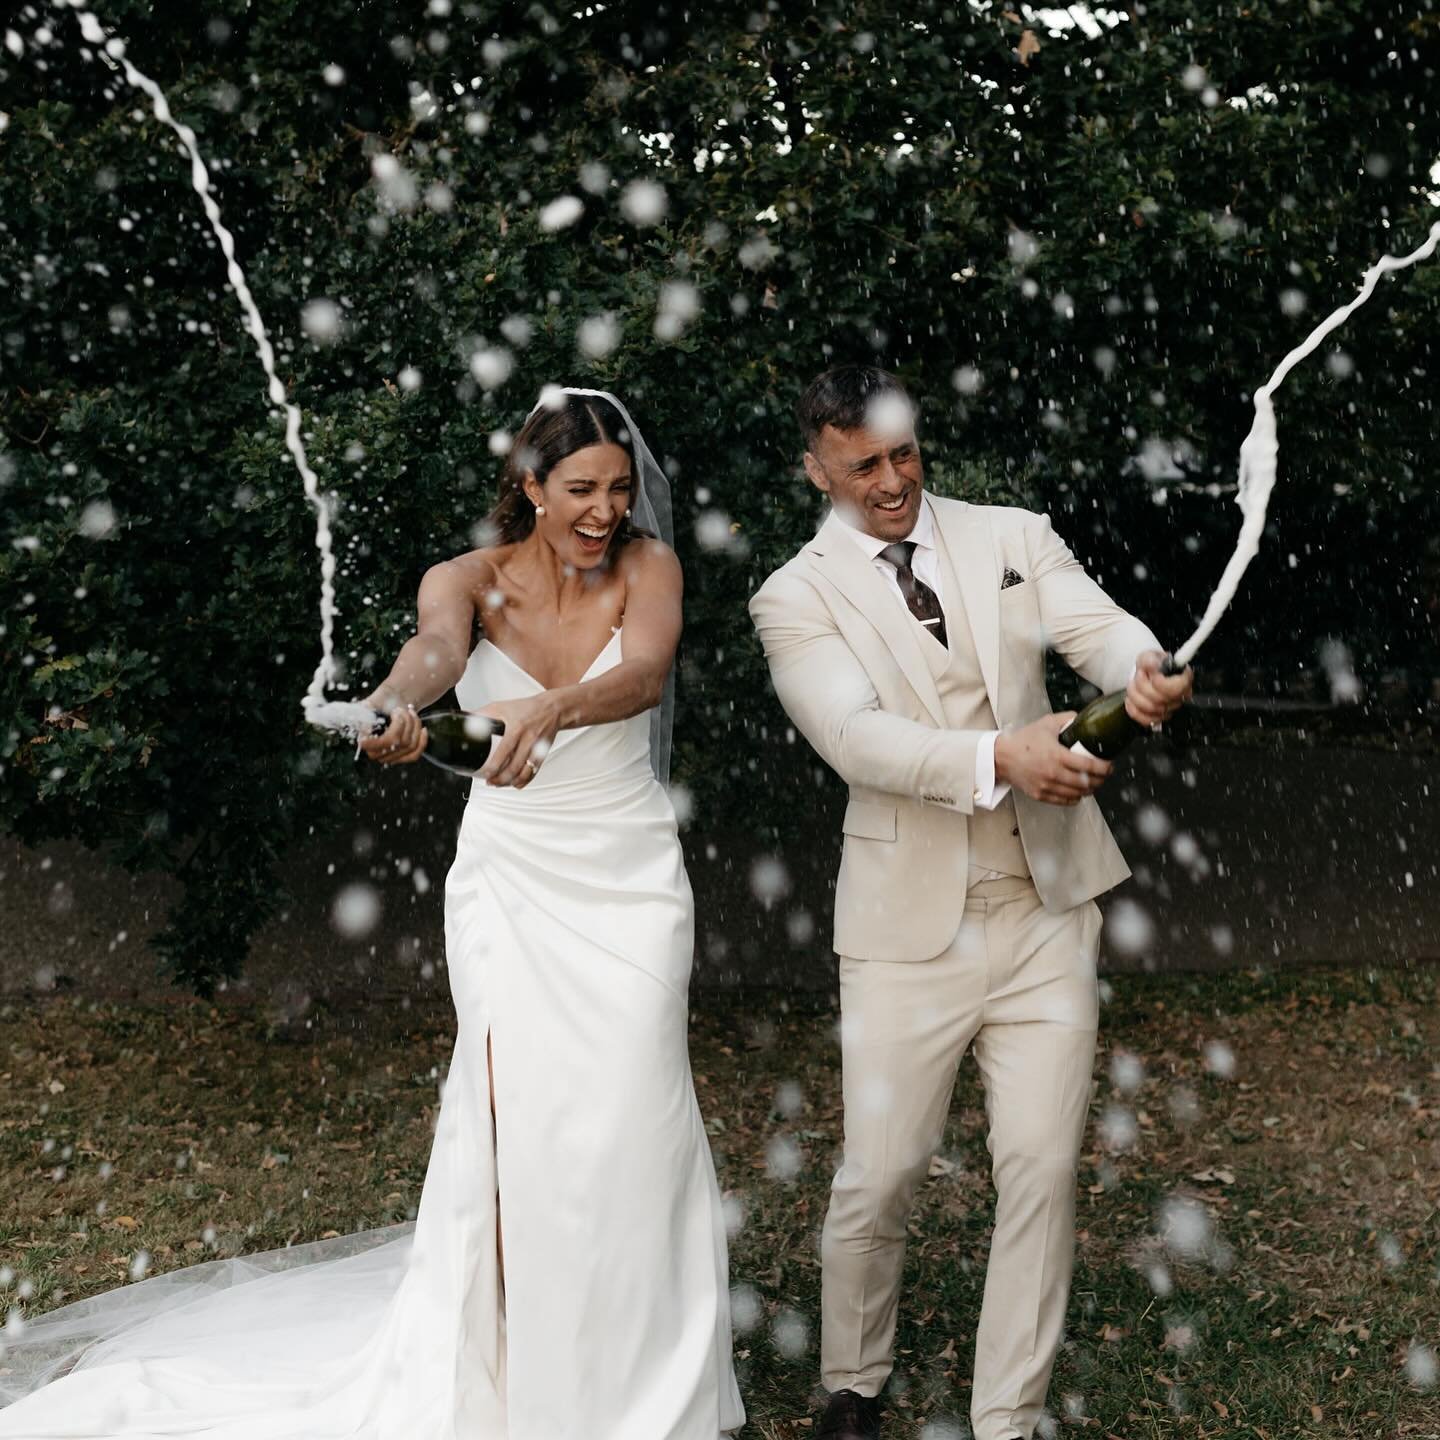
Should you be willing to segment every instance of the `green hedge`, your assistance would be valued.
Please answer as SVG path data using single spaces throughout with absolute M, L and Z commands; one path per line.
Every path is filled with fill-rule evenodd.
M 932 482 L 957 492 L 1042 505 L 1119 596 L 1172 637 L 1189 628 L 1234 541 L 1234 508 L 1202 488 L 1231 480 L 1251 386 L 1353 286 L 1381 247 L 1411 248 L 1434 217 L 1438 18 L 1418 3 L 1135 4 L 1121 23 L 1055 35 L 998 4 L 606 5 L 582 16 L 537 5 L 293 3 L 115 4 L 104 13 L 200 137 L 322 478 L 340 498 L 342 647 L 351 684 L 362 691 L 389 664 L 424 566 L 463 547 L 494 492 L 493 431 L 516 428 L 543 381 L 600 384 L 622 393 L 671 469 L 688 593 L 676 761 L 705 822 L 800 834 L 793 759 L 743 612 L 748 592 L 810 533 L 820 510 L 799 474 L 790 406 L 807 377 L 834 358 L 873 358 L 906 374 L 923 398 Z M 187 886 L 159 946 L 175 978 L 204 991 L 241 968 L 249 935 L 283 898 L 276 862 L 298 832 L 343 823 L 361 772 L 303 728 L 297 703 L 316 659 L 317 571 L 310 518 L 177 146 L 110 69 L 82 57 L 74 18 L 47 8 L 13 22 L 23 53 L 0 52 L 0 427 L 0 656 L 0 794 L 5 824 L 28 842 L 75 837 L 137 866 L 178 870 Z M 1394 281 L 1342 336 L 1343 361 L 1308 364 L 1280 394 L 1283 477 L 1262 561 L 1206 659 L 1212 682 L 1286 684 L 1336 635 L 1372 680 L 1403 659 L 1425 684 L 1436 665 L 1437 499 L 1427 464 L 1434 431 L 1440 263 Z M 656 336 L 657 309 L 673 283 L 691 286 L 699 311 L 677 337 Z M 319 345 L 302 331 L 303 306 L 319 297 L 342 306 L 343 334 Z M 627 219 L 626 187 L 640 179 L 663 186 L 666 213 L 653 225 Z M 511 352 L 514 372 L 490 392 L 471 378 L 471 355 L 488 344 Z M 617 344 L 600 359 L 578 353 L 579 326 L 610 315 Z M 541 207 L 567 193 L 585 204 L 577 224 L 546 232 Z M 737 527 L 730 547 L 701 546 L 695 522 L 718 510 Z M 374 157 L 395 157 L 399 184 L 375 181 Z

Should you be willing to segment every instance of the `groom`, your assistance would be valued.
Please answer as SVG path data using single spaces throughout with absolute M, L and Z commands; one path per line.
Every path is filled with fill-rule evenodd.
M 1051 714 L 1044 681 L 1044 653 L 1051 648 L 1102 691 L 1126 687 L 1129 713 L 1146 725 L 1161 722 L 1190 695 L 1191 674 L 1166 678 L 1152 631 L 1108 599 L 1040 514 L 926 495 L 911 399 L 897 378 L 872 367 L 842 365 L 813 380 L 798 405 L 808 477 L 832 502 L 818 535 L 766 581 L 749 604 L 780 701 L 797 727 L 849 787 L 833 930 L 840 971 L 845 1146 L 822 1236 L 822 1378 L 830 1396 L 816 1440 L 872 1440 L 880 1434 L 877 1397 L 891 1372 L 907 1217 L 943 1130 L 962 1053 L 973 1047 L 985 1088 L 997 1212 L 978 1331 L 971 1416 L 976 1440 L 1028 1440 L 1040 1415 L 1062 1331 L 1073 1259 L 1076 1169 L 1086 1117 L 1097 1026 L 1096 960 L 1101 918 L 1094 899 L 1130 873 L 1092 796 L 1112 767 L 1056 742 L 1068 716 Z

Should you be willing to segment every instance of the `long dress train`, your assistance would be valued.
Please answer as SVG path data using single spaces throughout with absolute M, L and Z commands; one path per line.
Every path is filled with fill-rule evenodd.
M 686 1017 L 694 916 L 671 806 L 649 767 L 647 717 L 561 733 L 536 778 L 522 791 L 473 786 L 446 886 L 447 953 L 459 1027 L 415 1224 L 192 1267 L 65 1306 L 0 1339 L 1 1436 L 6 1440 L 204 1436 L 208 1440 L 713 1440 L 745 1419 L 731 1366 L 726 1243 L 720 1196 L 689 1070 Z M 494 646 L 481 640 L 457 689 L 463 707 L 536 693 L 543 687 Z M 618 630 L 586 677 L 619 660 Z M 504 1284 L 496 1255 L 496 1213 L 503 1217 Z M 486 1043 L 494 1066 L 494 1124 Z

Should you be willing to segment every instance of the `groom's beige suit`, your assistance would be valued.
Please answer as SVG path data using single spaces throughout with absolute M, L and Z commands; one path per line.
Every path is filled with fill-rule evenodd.
M 972 1044 L 984 1083 L 997 1211 L 976 1347 L 972 1418 L 976 1440 L 1029 1438 L 1039 1417 L 1062 1330 L 1073 1257 L 1076 1168 L 1087 1110 L 1097 1022 L 1098 909 L 1092 900 L 1130 873 L 1093 798 L 1067 809 L 992 787 L 984 738 L 1051 713 L 1043 673 L 1047 648 L 1102 690 L 1124 687 L 1140 651 L 1160 648 L 1151 630 L 1110 601 L 1040 514 L 925 496 L 931 522 L 924 531 L 949 642 L 943 645 L 911 614 L 865 540 L 832 512 L 814 539 L 763 584 L 749 605 L 780 701 L 802 734 L 850 787 L 835 905 L 834 947 L 840 958 L 845 1145 L 823 1234 L 822 1369 L 826 1387 L 876 1395 L 891 1371 L 907 1216 L 943 1130 L 960 1058 Z

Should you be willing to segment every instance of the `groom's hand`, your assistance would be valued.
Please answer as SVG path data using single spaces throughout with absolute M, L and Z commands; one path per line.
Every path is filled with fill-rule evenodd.
M 1075 753 L 1058 742 L 1059 734 L 1074 717 L 1074 711 L 1046 716 L 1012 732 L 1001 732 L 997 737 L 994 751 L 996 779 L 1009 784 L 1034 799 L 1051 804 L 1071 806 L 1096 791 L 1113 770 L 1113 764 L 1088 755 Z
M 1190 698 L 1193 692 L 1193 670 L 1188 666 L 1178 675 L 1168 676 L 1163 673 L 1164 654 L 1157 650 L 1143 651 L 1137 658 L 1136 667 L 1126 690 L 1126 710 L 1136 722 L 1147 727 L 1163 723 Z

